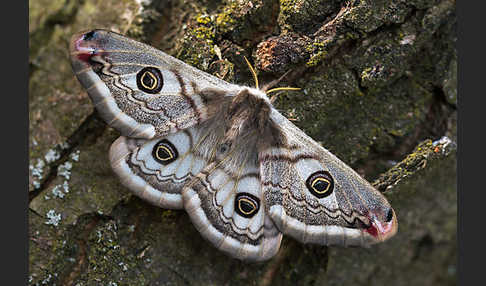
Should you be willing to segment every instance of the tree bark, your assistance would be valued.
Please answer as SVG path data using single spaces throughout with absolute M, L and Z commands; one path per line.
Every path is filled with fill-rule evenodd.
M 457 236 L 456 152 L 457 65 L 455 0 L 403 1 L 398 0 L 364 1 L 313 0 L 195 1 L 38 0 L 29 2 L 30 64 L 29 80 L 30 154 L 29 221 L 29 285 L 296 285 L 456 285 Z M 253 80 L 242 56 L 248 57 L 256 67 L 260 82 L 268 83 L 290 70 L 279 86 L 301 87 L 301 92 L 283 92 L 278 97 L 276 107 L 309 135 L 359 172 L 388 197 L 398 216 L 399 228 L 397 236 L 386 242 L 367 249 L 303 245 L 286 236 L 275 259 L 260 263 L 245 263 L 229 257 L 218 251 L 201 237 L 184 211 L 165 210 L 154 207 L 132 195 L 118 181 L 111 171 L 107 154 L 110 145 L 119 135 L 98 118 L 87 95 L 73 75 L 69 61 L 68 40 L 73 33 L 93 28 L 104 28 L 116 31 L 152 45 L 196 67 L 229 81 L 252 86 Z

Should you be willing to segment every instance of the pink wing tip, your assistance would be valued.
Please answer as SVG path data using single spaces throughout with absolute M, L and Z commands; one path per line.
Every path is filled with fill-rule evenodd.
M 390 215 L 386 216 L 385 220 L 380 220 L 376 214 L 372 212 L 370 214 L 370 226 L 364 230 L 375 238 L 377 242 L 385 241 L 396 234 L 398 227 L 396 216 L 393 210 L 390 208 Z
M 98 54 L 97 49 L 95 45 L 95 42 L 91 40 L 95 31 L 91 31 L 87 32 L 83 32 L 73 35 L 71 39 L 70 48 L 71 54 L 81 61 L 85 62 L 89 62 L 90 58 Z

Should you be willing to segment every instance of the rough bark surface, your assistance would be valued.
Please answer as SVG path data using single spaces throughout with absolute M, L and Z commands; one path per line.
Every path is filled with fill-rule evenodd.
M 30 120 L 29 235 L 29 285 L 388 285 L 456 285 L 457 236 L 456 155 L 457 61 L 455 0 L 361 0 L 357 1 L 321 0 L 186 1 L 84 0 L 30 0 L 29 30 L 30 34 L 29 111 Z M 388 242 L 366 249 L 303 245 L 285 236 L 279 254 L 269 262 L 248 264 L 232 259 L 217 251 L 199 235 L 184 212 L 155 208 L 131 195 L 113 175 L 107 159 L 108 148 L 118 135 L 98 118 L 86 93 L 74 77 L 69 63 L 68 42 L 72 33 L 93 28 L 104 28 L 120 32 L 150 44 L 198 68 L 235 83 L 253 85 L 250 73 L 242 56 L 248 57 L 255 64 L 261 82 L 270 82 L 290 70 L 280 86 L 301 87 L 303 92 L 281 93 L 275 105 L 297 125 L 376 185 L 388 197 L 398 216 L 399 233 Z

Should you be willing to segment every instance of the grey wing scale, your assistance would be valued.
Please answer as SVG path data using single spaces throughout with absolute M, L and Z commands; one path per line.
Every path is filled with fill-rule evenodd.
M 261 149 L 259 155 L 263 189 L 270 216 L 280 230 L 305 243 L 316 243 L 326 245 L 349 245 L 366 246 L 383 240 L 393 235 L 396 231 L 396 217 L 391 207 L 382 194 L 373 188 L 366 180 L 328 151 L 322 147 L 274 109 L 270 117 L 274 124 L 272 128 L 277 128 L 282 144 Z
M 101 30 L 95 30 L 88 33 L 81 33 L 73 36 L 71 43 L 71 61 L 74 72 L 81 83 L 86 89 L 101 117 L 111 126 L 120 131 L 123 136 L 148 139 L 165 136 L 170 133 L 174 133 L 200 123 L 211 117 L 218 109 L 219 105 L 233 95 L 232 91 L 239 90 L 238 86 L 230 84 L 213 76 L 198 70 L 154 48 L 112 32 Z

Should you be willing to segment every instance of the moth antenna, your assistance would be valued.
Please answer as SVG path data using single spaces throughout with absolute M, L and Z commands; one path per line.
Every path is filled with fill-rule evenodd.
M 280 88 L 275 88 L 271 89 L 266 92 L 268 94 L 272 92 L 283 91 L 287 90 L 290 91 L 294 91 L 301 90 L 301 88 L 287 87 L 278 87 Z M 278 95 L 279 94 L 275 94 L 270 97 L 270 102 L 273 104 L 275 101 Z
M 256 90 L 257 88 L 258 90 L 259 86 L 258 79 L 256 73 L 254 69 L 248 60 L 245 56 L 243 56 L 248 66 L 249 67 L 254 79 L 255 83 Z
M 266 92 L 268 94 L 272 92 L 288 90 L 291 91 L 296 91 L 301 90 L 301 88 L 291 87 L 278 87 L 280 88 L 275 88 L 271 89 Z
M 272 81 L 269 83 L 265 84 L 263 88 L 261 90 L 264 92 L 268 93 L 267 90 L 274 86 L 276 86 L 283 78 L 289 74 L 291 70 L 289 70 L 286 72 L 281 76 L 277 79 Z

